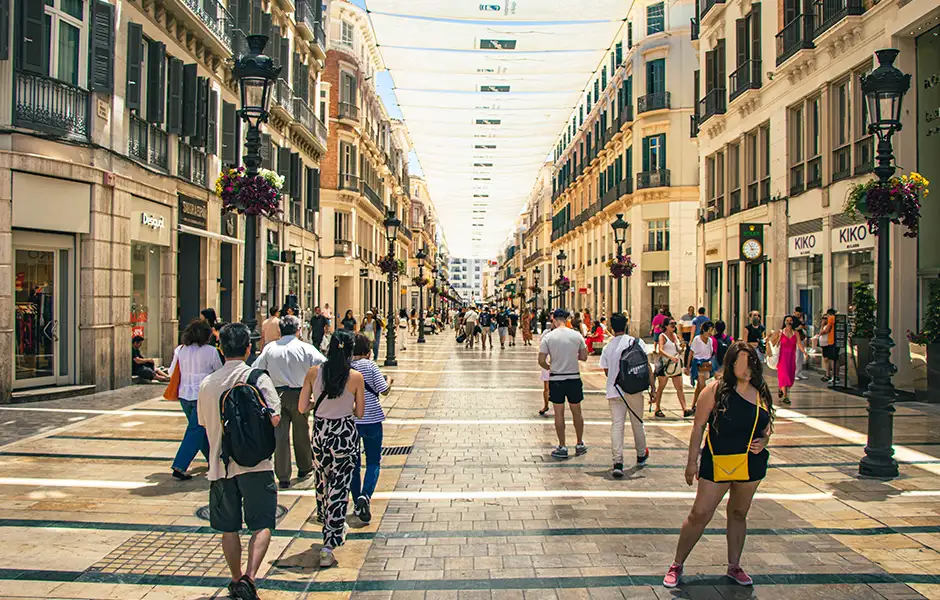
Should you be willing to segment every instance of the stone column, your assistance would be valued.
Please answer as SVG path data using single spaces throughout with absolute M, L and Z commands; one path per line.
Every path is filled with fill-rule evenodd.
M 13 265 L 12 224 L 12 172 L 4 164 L 0 174 L 0 356 L 9 358 L 14 355 L 15 334 L 14 329 Z M 9 402 L 14 374 L 13 360 L 0 360 L 0 403 Z

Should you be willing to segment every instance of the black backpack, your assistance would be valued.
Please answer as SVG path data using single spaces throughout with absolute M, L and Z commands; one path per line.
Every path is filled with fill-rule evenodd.
M 650 368 L 648 356 L 635 340 L 627 348 L 622 351 L 619 361 L 619 369 L 616 384 L 625 394 L 632 394 L 642 392 L 650 388 Z
M 723 365 L 724 359 L 728 349 L 730 348 L 730 336 L 726 334 L 719 336 L 715 336 L 717 343 L 717 350 L 716 357 L 719 364 L 719 369 Z
M 253 467 L 272 456 L 276 446 L 275 429 L 271 421 L 272 410 L 268 407 L 257 385 L 258 380 L 266 371 L 253 369 L 245 382 L 239 383 L 228 390 L 220 397 L 220 412 L 222 424 L 222 448 L 221 457 L 227 469 L 230 459 L 242 467 Z

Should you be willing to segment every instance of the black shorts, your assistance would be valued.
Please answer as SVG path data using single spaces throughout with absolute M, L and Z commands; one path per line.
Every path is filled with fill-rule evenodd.
M 580 404 L 584 399 L 582 380 L 579 378 L 556 381 L 549 381 L 549 399 L 552 404 L 564 404 L 566 400 L 571 404 Z
M 839 359 L 839 346 L 832 344 L 834 345 L 823 346 L 823 355 L 826 359 L 835 361 Z
M 267 529 L 274 530 L 277 502 L 277 489 L 272 471 L 244 473 L 233 478 L 212 481 L 210 485 L 210 524 L 213 529 L 223 532 L 239 532 L 242 528 L 242 514 L 244 514 L 244 525 L 252 532 Z

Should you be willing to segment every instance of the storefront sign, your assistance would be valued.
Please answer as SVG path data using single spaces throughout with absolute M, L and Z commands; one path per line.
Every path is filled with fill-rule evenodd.
M 796 257 L 809 256 L 817 254 L 822 254 L 822 244 L 819 239 L 820 233 L 815 232 L 807 234 L 789 237 L 789 249 L 788 256 L 791 258 Z
M 172 213 L 170 207 L 132 195 L 131 204 L 131 226 L 130 237 L 134 242 L 164 246 L 170 246 L 170 231 L 172 223 Z
M 203 229 L 207 229 L 207 201 L 181 195 L 179 195 L 179 220 L 180 224 Z
M 857 224 L 849 226 L 833 229 L 831 232 L 831 252 L 837 252 L 864 249 L 873 249 L 875 246 L 875 236 L 869 230 L 867 224 Z
M 669 287 L 671 282 L 667 281 L 648 281 L 646 285 L 648 286 L 646 287 Z
M 756 262 L 761 260 L 765 257 L 763 224 L 759 223 L 741 223 L 739 230 L 740 260 L 747 262 Z
M 584 295 L 585 295 L 588 293 L 588 289 L 586 288 L 579 288 L 578 293 Z
M 236 238 L 238 237 L 238 215 L 234 212 L 223 212 L 221 218 L 221 234 L 229 237 Z

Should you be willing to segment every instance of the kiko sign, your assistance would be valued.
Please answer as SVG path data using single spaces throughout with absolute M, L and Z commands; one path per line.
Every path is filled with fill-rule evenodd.
M 812 233 L 789 237 L 789 250 L 788 255 L 790 258 L 807 256 L 818 254 L 822 254 L 822 240 L 820 239 L 821 233 L 816 232 Z
M 834 229 L 831 232 L 831 252 L 837 252 L 870 249 L 875 248 L 875 235 L 869 232 L 867 224 L 858 224 Z

